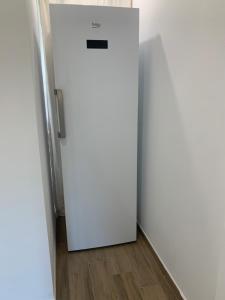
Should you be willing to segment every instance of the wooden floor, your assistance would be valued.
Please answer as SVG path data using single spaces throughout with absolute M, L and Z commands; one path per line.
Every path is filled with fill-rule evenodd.
M 98 249 L 67 253 L 66 244 L 65 223 L 63 218 L 59 218 L 57 223 L 57 300 L 106 300 L 110 299 L 125 300 L 178 300 L 182 299 L 180 295 L 173 284 L 141 232 L 139 232 L 137 242 L 128 244 Z

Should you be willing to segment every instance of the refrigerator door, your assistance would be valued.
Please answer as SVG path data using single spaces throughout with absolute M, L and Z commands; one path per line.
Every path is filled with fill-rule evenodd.
M 63 93 L 65 132 L 65 138 L 61 138 L 61 148 L 66 220 L 68 247 L 69 251 L 112 245 L 136 240 L 136 205 L 137 159 L 137 127 L 138 105 L 138 9 L 67 5 L 50 5 L 50 10 L 53 44 L 54 63 L 56 86 Z

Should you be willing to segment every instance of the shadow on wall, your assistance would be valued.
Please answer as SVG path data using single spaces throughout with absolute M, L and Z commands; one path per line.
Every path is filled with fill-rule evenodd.
M 153 245 L 180 287 L 189 299 L 213 299 L 214 295 L 210 294 L 215 284 L 215 254 L 218 246 L 211 243 L 213 239 L 209 217 L 210 213 L 204 205 L 206 196 L 197 176 L 191 147 L 185 127 L 184 120 L 170 72 L 162 41 L 159 35 L 150 40 L 143 42 L 140 46 L 139 97 L 139 126 L 138 175 L 138 222 L 150 238 Z M 205 281 L 198 282 L 198 287 L 196 287 L 197 278 L 201 278 L 207 274 L 207 284 L 209 281 L 209 287 L 200 285 Z
M 140 44 L 139 71 L 139 149 L 138 153 L 139 161 L 138 175 L 139 180 L 138 187 L 138 198 L 143 199 L 143 185 L 146 184 L 144 175 L 150 176 L 152 172 L 148 170 L 148 167 L 161 166 L 164 170 L 168 168 L 171 149 L 171 144 L 173 143 L 174 150 L 178 150 L 183 156 L 183 162 L 188 159 L 188 153 L 184 156 L 185 151 L 186 153 L 183 128 L 180 116 L 177 97 L 168 65 L 166 55 L 163 48 L 161 37 L 159 35 Z M 163 178 L 160 169 L 159 171 L 160 177 L 163 183 L 167 175 L 173 175 L 165 173 Z M 141 214 L 142 202 L 140 201 L 138 217 L 141 221 Z M 151 161 L 151 157 L 163 158 L 163 161 Z M 154 180 L 155 175 L 153 178 L 147 178 Z M 171 169 L 171 173 L 173 169 L 171 165 Z

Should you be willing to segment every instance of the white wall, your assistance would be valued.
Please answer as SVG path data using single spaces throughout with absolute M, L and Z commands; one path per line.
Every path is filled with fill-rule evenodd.
M 139 222 L 149 238 L 168 269 L 185 295 L 190 300 L 212 300 L 217 296 L 217 300 L 225 299 L 223 286 L 219 281 L 224 277 L 223 268 L 219 264 L 225 264 L 225 260 L 221 256 L 224 242 L 225 202 L 225 87 L 225 2 L 221 0 L 206 0 L 202 1 L 186 0 L 144 0 L 140 1 L 134 0 L 134 7 L 140 7 L 140 107 L 143 114 L 142 149 L 142 170 L 140 167 L 141 181 L 139 188 Z
M 1 239 L 0 248 L 0 299 L 13 300 L 48 300 L 53 299 L 54 260 L 50 255 L 54 256 L 54 216 L 51 209 L 49 181 L 49 176 L 46 162 L 47 158 L 42 117 L 40 78 L 38 62 L 37 42 L 32 35 L 32 24 L 31 13 L 28 9 L 26 0 L 21 1 L 5 1 L 0 4 L 0 79 L 1 93 L 0 102 L 1 106 L 0 113 L 1 138 L 0 143 L 1 154 L 0 159 L 0 235 Z

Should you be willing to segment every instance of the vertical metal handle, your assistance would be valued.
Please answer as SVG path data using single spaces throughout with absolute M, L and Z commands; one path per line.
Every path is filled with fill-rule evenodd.
M 60 138 L 64 138 L 66 137 L 65 124 L 64 111 L 63 98 L 63 94 L 61 89 L 55 89 L 54 91 L 56 102 L 57 115 L 58 125 L 58 137 Z

